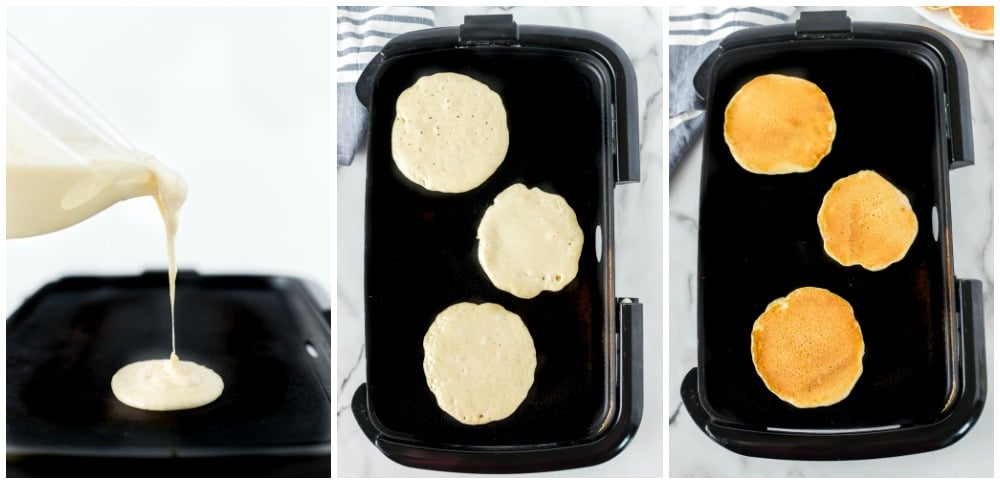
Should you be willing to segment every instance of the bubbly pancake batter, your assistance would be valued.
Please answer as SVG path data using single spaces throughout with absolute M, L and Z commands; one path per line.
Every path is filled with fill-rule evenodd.
M 809 408 L 833 405 L 847 397 L 862 373 L 862 359 L 865 348 L 860 326 L 849 303 L 839 296 L 825 289 L 813 287 L 804 287 L 792 291 L 788 296 L 773 300 L 754 323 L 751 335 L 751 354 L 754 367 L 767 388 L 781 399 L 799 408 Z
M 460 422 L 469 425 L 479 425 L 507 418 L 521 405 L 533 383 L 536 364 L 536 355 L 532 337 L 520 317 L 499 305 L 491 303 L 477 304 L 462 302 L 450 306 L 437 315 L 423 339 L 424 357 L 423 366 L 427 383 L 440 408 Z
M 817 220 L 825 251 L 832 258 L 844 266 L 859 265 L 871 271 L 879 271 L 904 258 L 915 238 L 918 230 L 918 221 L 907 196 L 875 171 L 863 170 L 835 182 L 824 197 L 818 214 Z
M 484 214 L 477 231 L 479 261 L 485 273 L 496 287 L 521 298 L 528 299 L 535 297 L 544 290 L 559 291 L 576 278 L 584 239 L 574 211 L 561 196 L 545 192 L 537 188 L 528 189 L 524 184 L 515 184 L 501 192 Z
M 825 93 L 815 84 L 805 79 L 777 74 L 769 74 L 756 77 L 740 88 L 730 101 L 725 110 L 724 137 L 736 162 L 751 173 L 772 175 L 812 171 L 831 150 L 836 131 L 836 124 L 832 107 Z
M 445 72 L 422 77 L 401 93 L 396 102 L 396 114 L 391 133 L 391 145 L 393 161 L 405 177 L 429 190 L 450 193 L 465 192 L 478 186 L 491 176 L 505 158 L 509 140 L 506 111 L 499 95 L 482 82 L 458 73 Z

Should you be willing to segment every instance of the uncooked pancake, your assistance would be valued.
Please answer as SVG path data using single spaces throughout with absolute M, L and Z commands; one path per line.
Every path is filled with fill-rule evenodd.
M 484 214 L 477 231 L 479 262 L 490 280 L 497 288 L 524 299 L 533 298 L 544 290 L 559 291 L 576 278 L 583 242 L 583 232 L 578 223 L 575 212 L 561 196 L 545 192 L 537 188 L 528 189 L 524 184 L 515 184 L 501 192 Z
M 432 191 L 455 193 L 468 191 L 480 185 L 493 174 L 506 155 L 509 140 L 506 111 L 499 95 L 484 84 L 470 77 L 456 73 L 446 72 L 422 77 L 401 93 L 396 102 L 396 115 L 391 133 L 392 155 L 397 167 L 410 180 Z
M 180 361 L 174 353 L 170 359 L 140 361 L 124 366 L 115 373 L 111 382 L 112 392 L 119 401 L 132 407 L 145 410 L 164 411 L 189 409 L 203 406 L 217 399 L 221 394 L 224 386 L 221 377 L 209 368 L 190 361 Z
M 865 349 L 860 327 L 849 302 L 824 288 L 804 287 L 795 290 L 786 297 L 779 298 L 770 303 L 754 324 L 751 336 L 751 355 L 756 371 L 768 389 L 782 400 L 800 408 L 809 408 L 833 405 L 847 397 L 862 373 L 862 359 Z
M 833 259 L 845 266 L 858 264 L 871 271 L 881 270 L 902 259 L 906 254 L 915 239 L 918 229 L 918 221 L 907 197 L 887 180 L 874 171 L 864 170 L 836 181 L 824 197 L 817 219 L 825 250 Z
M 951 16 L 959 25 L 972 32 L 982 34 L 994 34 L 994 6 L 953 6 L 948 8 Z
M 521 405 L 533 383 L 536 364 L 536 355 L 532 337 L 519 316 L 494 303 L 478 304 L 463 302 L 452 305 L 437 315 L 423 339 L 424 356 L 423 367 L 427 383 L 440 408 L 460 422 L 469 425 L 479 425 L 507 418 Z
M 758 174 L 782 174 L 812 171 L 831 150 L 836 131 L 836 124 L 832 107 L 825 93 L 815 84 L 804 79 L 777 74 L 769 74 L 756 77 L 743 86 L 731 99 L 725 111 L 724 137 L 736 162 L 746 170 Z

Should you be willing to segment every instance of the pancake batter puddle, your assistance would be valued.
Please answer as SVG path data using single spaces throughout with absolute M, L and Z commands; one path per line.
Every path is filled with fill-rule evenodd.
M 170 359 L 148 360 L 132 363 L 118 370 L 112 378 L 111 387 L 116 398 L 124 404 L 140 409 L 159 411 L 188 409 L 202 406 L 216 400 L 221 394 L 224 386 L 221 377 L 209 368 L 190 361 L 180 361 L 174 353 Z

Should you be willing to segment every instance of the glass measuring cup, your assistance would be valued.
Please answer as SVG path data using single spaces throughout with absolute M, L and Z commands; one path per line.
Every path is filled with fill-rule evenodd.
M 146 195 L 158 196 L 157 176 L 179 177 L 150 156 L 137 150 L 98 112 L 19 41 L 7 33 L 7 126 L 6 130 L 7 218 L 6 235 L 8 239 L 38 235 L 65 228 L 90 217 L 121 200 Z

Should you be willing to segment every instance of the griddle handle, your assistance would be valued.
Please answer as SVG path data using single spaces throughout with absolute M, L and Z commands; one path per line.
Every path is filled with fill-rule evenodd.
M 972 108 L 970 100 L 968 72 L 964 58 L 961 53 L 953 44 L 943 39 L 944 49 L 951 51 L 950 55 L 955 65 L 954 69 L 946 69 L 947 77 L 947 92 L 948 102 L 947 107 L 951 164 L 949 168 L 954 169 L 972 165 L 975 157 L 971 113 Z
M 957 279 L 961 328 L 964 343 L 963 367 L 969 373 L 963 374 L 965 388 L 975 390 L 974 400 L 978 403 L 972 422 L 979 416 L 984 405 L 988 387 L 987 362 L 987 357 L 985 345 L 985 311 L 983 303 L 983 290 L 981 281 L 973 279 Z
M 802 12 L 799 19 L 795 23 L 795 36 L 798 38 L 826 38 L 849 37 L 852 32 L 852 23 L 845 10 L 839 10 L 835 11 L 816 11 Z
M 688 413 L 698 428 L 704 431 L 710 427 L 712 420 L 710 416 L 705 410 L 700 400 L 698 384 L 698 368 L 694 367 L 687 373 L 682 381 L 680 390 L 682 401 Z
M 365 436 L 372 442 L 377 444 L 377 441 L 381 433 L 377 429 L 370 416 L 367 399 L 367 383 L 362 383 L 357 389 L 352 397 L 351 408 L 356 420 Z
M 643 353 L 643 307 L 638 298 L 617 298 L 618 311 L 619 353 L 620 376 L 619 387 L 619 401 L 628 403 L 631 407 L 624 412 L 624 417 L 619 421 L 627 421 L 628 427 L 618 449 L 614 451 L 613 456 L 622 450 L 635 433 L 641 420 L 644 396 L 643 391 L 644 366 Z
M 513 14 L 496 14 L 492 15 L 466 15 L 463 23 L 459 28 L 459 44 L 511 44 L 516 43 L 519 37 L 518 25 L 513 20 Z
M 686 409 L 694 422 L 708 437 L 729 450 L 745 455 L 756 457 L 807 460 L 839 460 L 881 458 L 935 450 L 952 444 L 960 439 L 971 429 L 982 413 L 987 391 L 987 377 L 982 290 L 982 283 L 977 280 L 958 280 L 959 315 L 961 340 L 959 348 L 961 364 L 957 374 L 959 393 L 954 404 L 940 420 L 930 424 L 866 431 L 832 434 L 802 433 L 772 430 L 767 428 L 750 428 L 727 424 L 713 418 L 702 402 L 697 368 L 690 369 L 681 385 L 681 397 Z
M 693 79 L 693 83 L 695 90 L 702 102 L 700 109 L 704 109 L 704 104 L 707 98 L 711 79 L 713 78 L 713 68 L 717 61 L 724 51 L 723 47 L 719 47 L 712 51 L 710 55 L 705 59 L 696 72 Z
M 355 92 L 359 101 L 366 109 L 370 109 L 371 102 L 373 94 L 374 84 L 382 65 L 387 58 L 384 50 L 377 53 L 367 65 L 361 73 L 355 85 Z
M 614 134 L 616 177 L 618 183 L 640 182 L 640 151 L 638 123 L 639 116 L 637 92 L 637 81 L 634 69 L 627 55 L 618 45 L 608 40 L 608 45 L 615 54 L 621 60 L 615 70 L 616 75 L 615 87 L 617 103 L 615 117 L 612 123 Z

